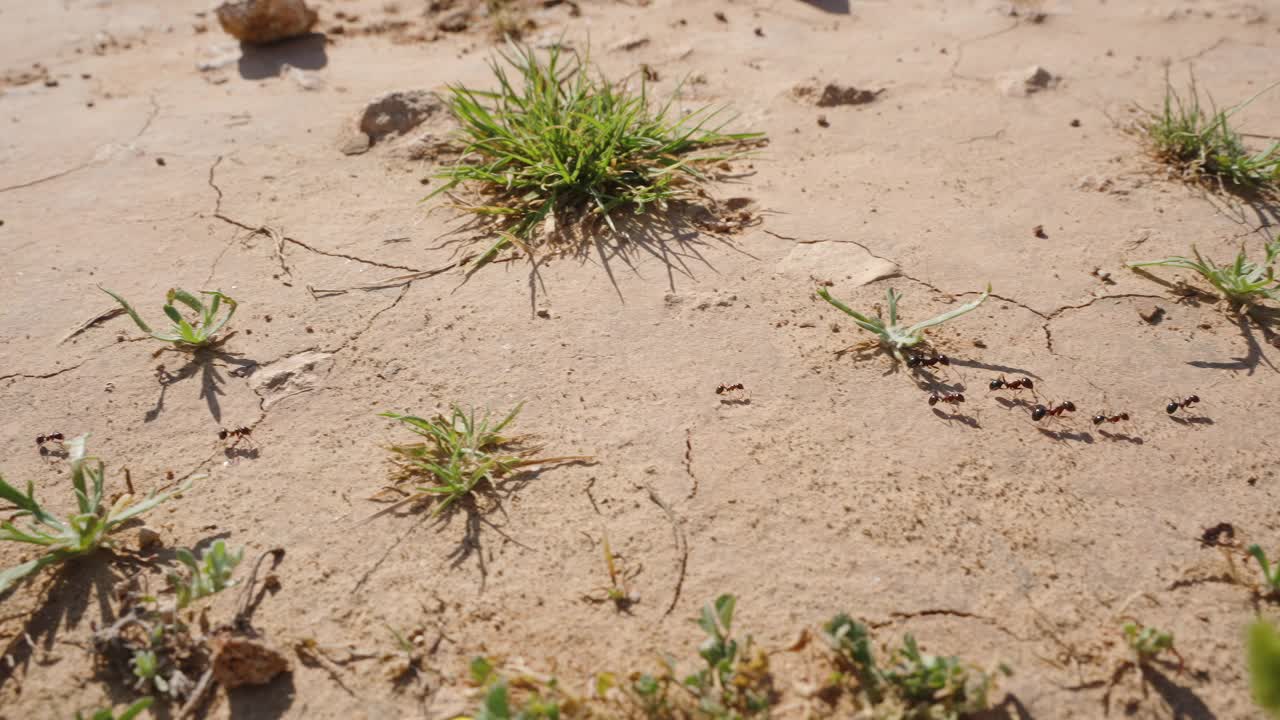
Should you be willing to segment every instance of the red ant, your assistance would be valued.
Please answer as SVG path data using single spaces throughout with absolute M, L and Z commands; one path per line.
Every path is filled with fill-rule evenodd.
M 39 435 L 35 438 L 35 441 L 38 446 L 42 446 L 47 442 L 63 442 L 65 438 L 64 434 L 60 432 L 54 432 L 49 434 Z
M 1077 409 L 1071 401 L 1066 401 L 1056 406 L 1051 405 L 1047 407 L 1039 403 L 1033 407 L 1031 417 L 1033 421 L 1038 421 L 1047 416 L 1059 416 L 1066 412 L 1073 412 Z
M 936 355 L 929 357 L 917 354 L 910 354 L 906 363 L 908 368 L 915 368 L 923 366 L 930 367 L 940 364 L 944 366 L 950 366 L 950 359 L 945 355 Z
M 719 395 L 735 391 L 741 391 L 745 390 L 743 383 L 735 383 L 733 384 L 721 384 L 717 387 L 715 392 Z
M 1118 413 L 1120 414 L 1109 416 L 1101 413 L 1093 416 L 1092 420 L 1095 425 L 1099 425 L 1105 422 L 1116 423 L 1129 420 L 1129 414 L 1125 412 Z
M 965 402 L 964 394 L 956 392 L 945 392 L 941 394 L 933 393 L 928 399 L 928 405 L 933 406 L 940 402 L 956 405 Z
M 232 443 L 232 448 L 243 439 L 248 438 L 252 432 L 252 428 L 245 426 L 232 429 L 221 429 L 218 434 L 219 439 L 226 441 L 229 438 L 235 438 L 235 442 Z
M 1180 401 L 1176 400 L 1170 401 L 1166 407 L 1166 412 L 1171 415 L 1181 408 L 1189 408 L 1193 405 L 1201 401 L 1197 395 L 1191 395 Z
M 1011 381 L 1007 381 L 1002 375 L 988 383 L 991 391 L 1003 389 L 1017 390 L 1022 389 L 1034 389 L 1033 381 L 1029 378 L 1025 377 Z

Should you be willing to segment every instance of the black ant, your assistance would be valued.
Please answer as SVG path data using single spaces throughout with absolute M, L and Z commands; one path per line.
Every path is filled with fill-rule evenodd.
M 1002 375 L 988 383 L 991 391 L 1003 389 L 1017 390 L 1022 389 L 1034 389 L 1033 381 L 1029 378 L 1025 377 L 1011 381 L 1007 381 Z
M 1031 416 L 1033 421 L 1038 421 L 1047 416 L 1059 416 L 1066 412 L 1073 412 L 1077 409 L 1071 401 L 1066 401 L 1056 406 L 1051 405 L 1047 407 L 1039 403 L 1033 407 Z
M 945 392 L 941 394 L 933 393 L 928 399 L 928 405 L 933 406 L 940 402 L 955 405 L 966 402 L 963 393 L 953 392 Z
M 935 355 L 932 357 L 928 357 L 918 354 L 909 354 L 906 364 L 908 368 L 927 367 L 932 367 L 940 364 L 944 366 L 950 366 L 950 359 L 945 355 Z
M 60 432 L 54 432 L 49 434 L 39 435 L 35 438 L 35 441 L 38 446 L 42 446 L 47 442 L 63 442 L 65 438 L 64 434 Z
M 1200 398 L 1196 395 L 1191 395 L 1181 400 L 1171 400 L 1166 407 L 1166 412 L 1171 415 L 1175 413 L 1178 409 L 1189 408 L 1196 403 L 1200 402 Z
M 1110 416 L 1101 413 L 1093 416 L 1092 420 L 1095 425 L 1099 425 L 1105 422 L 1116 423 L 1129 420 L 1129 414 L 1126 412 L 1122 412 L 1118 414 Z
M 743 383 L 735 383 L 733 384 L 720 384 L 716 389 L 716 394 L 720 395 L 734 391 L 741 391 L 745 390 Z

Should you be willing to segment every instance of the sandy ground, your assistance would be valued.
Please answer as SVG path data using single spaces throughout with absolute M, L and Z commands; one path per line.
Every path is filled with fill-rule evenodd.
M 1191 189 L 1156 172 L 1124 125 L 1161 100 L 1166 63 L 1179 81 L 1190 69 L 1222 104 L 1246 98 L 1274 80 L 1280 61 L 1280 3 L 1158 0 L 1047 2 L 1039 24 L 990 2 L 856 2 L 848 14 L 793 0 L 606 2 L 536 9 L 534 37 L 566 36 L 616 78 L 652 67 L 661 93 L 687 78 L 685 104 L 732 104 L 739 128 L 768 132 L 769 145 L 711 186 L 718 199 L 749 198 L 760 222 L 730 237 L 698 232 L 609 239 L 577 258 L 494 264 L 465 281 L 457 269 L 384 290 L 321 293 L 450 265 L 458 247 L 440 245 L 454 218 L 419 205 L 436 164 L 390 141 L 354 157 L 339 152 L 345 127 L 371 97 L 393 90 L 487 83 L 485 28 L 442 34 L 418 1 L 328 0 L 316 4 L 326 36 L 243 56 L 195 0 L 0 2 L 0 299 L 0 455 L 4 476 L 66 509 L 65 462 L 39 455 L 31 439 L 40 432 L 92 433 L 92 448 L 144 489 L 201 471 L 209 476 L 148 519 L 171 547 L 224 539 L 253 555 L 277 545 L 288 552 L 253 622 L 273 640 L 381 653 L 418 628 L 434 647 L 422 685 L 395 689 L 378 660 L 296 668 L 268 687 L 219 695 L 208 716 L 255 718 L 411 717 L 454 710 L 469 657 L 513 657 L 580 687 L 594 670 L 646 668 L 659 650 L 692 659 L 698 631 L 687 619 L 718 592 L 738 594 L 740 627 L 775 648 L 842 609 L 874 623 L 885 640 L 913 631 L 928 649 L 1016 669 L 1004 685 L 1025 718 L 1099 717 L 1125 614 L 1174 632 L 1187 668 L 1122 680 L 1110 712 L 1140 717 L 1251 718 L 1240 632 L 1255 613 L 1276 614 L 1230 578 L 1223 555 L 1198 543 L 1202 529 L 1224 520 L 1263 545 L 1277 543 L 1274 415 L 1280 407 L 1273 335 L 1122 269 L 1122 262 L 1185 253 L 1193 242 L 1219 259 L 1274 234 L 1275 209 Z M 422 514 L 369 518 L 390 470 L 384 445 L 407 437 L 378 411 L 430 412 L 456 402 L 503 411 L 524 400 L 519 426 L 556 454 L 593 454 L 595 463 L 547 469 L 505 495 L 500 511 L 433 524 Z M 110 587 L 137 568 L 96 558 L 41 577 L 0 607 L 0 718 L 52 718 L 130 695 L 119 681 L 94 678 L 86 640 L 111 612 Z M 900 288 L 907 318 L 925 318 L 991 283 L 998 297 L 934 335 L 955 362 L 937 376 L 969 395 L 960 417 L 933 412 L 916 380 L 887 361 L 837 352 L 864 338 L 847 318 L 813 296 L 816 281 L 864 310 Z M 220 288 L 242 302 L 225 355 L 202 369 L 155 350 L 123 316 L 62 341 L 75 326 L 111 307 L 98 282 L 129 296 L 153 319 L 167 287 Z M 606 580 L 597 539 L 605 532 L 626 562 L 643 569 L 631 585 L 642 599 L 629 616 L 580 599 Z M 1081 411 L 1041 432 L 1023 407 L 985 389 L 998 373 L 1033 377 L 1043 398 L 1073 400 Z M 832 82 L 885 91 L 868 104 L 820 109 L 794 90 Z M 1025 98 L 1000 92 L 998 75 L 1040 64 L 1059 81 Z M 1269 93 L 1238 118 L 1246 132 L 1280 135 L 1280 92 Z M 801 715 L 793 687 L 813 671 L 794 658 L 777 656 L 784 715 Z M 218 428 L 251 425 L 255 451 L 226 453 Z M 1164 403 L 1194 392 L 1204 398 L 1191 423 L 1170 420 Z M 1095 411 L 1129 412 L 1134 419 L 1106 436 L 1087 420 Z M 722 404 L 715 386 L 743 382 L 751 402 Z M 1 547 L 2 566 L 30 557 L 25 548 Z M 236 599 L 227 593 L 210 613 L 229 615 Z M 1166 313 L 1154 326 L 1139 316 L 1156 304 Z M 262 381 L 297 366 L 281 387 Z M 284 233 L 278 251 L 263 224 Z

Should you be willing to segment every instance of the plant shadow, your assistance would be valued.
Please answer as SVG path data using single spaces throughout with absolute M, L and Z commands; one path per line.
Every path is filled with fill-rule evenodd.
M 1280 341 L 1272 327 L 1277 322 L 1278 314 L 1274 311 L 1256 306 L 1248 311 L 1237 314 L 1236 323 L 1247 346 L 1246 356 L 1233 358 L 1230 362 L 1212 361 L 1191 361 L 1187 363 L 1196 368 L 1245 371 L 1247 375 L 1252 375 L 1258 366 L 1263 363 L 1276 372 L 1280 371 L 1263 353 L 1262 345 L 1254 334 L 1250 319 L 1252 319 L 1268 344 L 1280 348 Z
M 55 651 L 60 630 L 78 628 L 92 603 L 97 603 L 101 624 L 109 624 L 116 619 L 111 603 L 115 587 L 126 577 L 116 571 L 115 560 L 133 567 L 140 573 L 148 564 L 132 557 L 104 550 L 92 555 L 70 560 L 44 572 L 50 576 L 36 592 L 41 598 L 38 605 L 26 619 L 20 632 L 16 633 L 0 654 L 6 660 L 0 663 L 0 691 L 21 667 L 26 675 L 30 663 L 45 664 L 57 661 Z M 6 596 L 10 597 L 19 587 L 13 587 Z M 37 576 L 22 585 L 38 582 Z
M 1140 667 L 1144 682 L 1154 688 L 1168 706 L 1172 718 L 1176 720 L 1216 720 L 1217 716 L 1191 689 L 1176 684 L 1165 674 L 1148 662 Z
M 161 389 L 155 405 L 144 414 L 144 422 L 150 423 L 157 419 L 163 411 L 168 388 L 201 373 L 201 388 L 199 398 L 205 400 L 210 413 L 216 422 L 221 422 L 222 413 L 218 397 L 225 394 L 221 387 L 227 381 L 219 371 L 219 367 L 236 366 L 230 374 L 239 377 L 250 377 L 259 365 L 256 361 L 243 358 L 241 354 L 222 350 L 219 345 L 191 350 L 187 362 L 175 371 L 171 372 L 162 364 L 156 367 L 156 376 Z M 162 351 L 185 352 L 171 348 L 166 348 Z

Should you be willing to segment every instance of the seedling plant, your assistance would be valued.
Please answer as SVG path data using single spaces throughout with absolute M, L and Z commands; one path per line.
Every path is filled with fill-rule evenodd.
M 1151 664 L 1161 653 L 1173 654 L 1179 660 L 1179 669 L 1183 666 L 1183 658 L 1174 646 L 1174 639 L 1172 633 L 1167 632 L 1129 620 L 1124 623 L 1122 630 L 1127 644 L 1133 652 L 1137 665 L 1142 666 Z
M 115 292 L 98 286 L 118 302 L 143 332 L 158 340 L 171 343 L 177 348 L 193 349 L 218 344 L 217 335 L 235 313 L 238 304 L 235 300 L 219 291 L 199 291 L 204 295 L 208 295 L 210 299 L 207 306 L 201 299 L 179 288 L 173 288 L 168 291 L 163 311 L 174 324 L 167 332 L 156 332 L 144 321 L 127 301 Z M 195 320 L 187 320 L 175 305 L 175 301 L 186 306 L 195 313 Z
M 455 404 L 448 416 L 441 414 L 428 418 L 389 412 L 380 415 L 399 421 L 425 440 L 417 443 L 396 445 L 389 447 L 405 477 L 424 481 L 405 502 L 423 498 L 439 499 L 433 514 L 438 515 L 469 496 L 483 484 L 490 484 L 518 469 L 529 466 L 591 459 L 581 456 L 547 458 L 533 457 L 540 448 L 526 446 L 524 438 L 502 434 L 504 430 L 513 422 L 522 408 L 522 403 L 496 424 L 486 414 L 477 419 L 475 410 L 465 411 Z
M 833 681 L 852 690 L 860 706 L 873 709 L 876 717 L 933 718 L 952 720 L 991 708 L 990 695 L 995 685 L 994 675 L 968 664 L 953 656 L 946 657 L 922 653 L 912 634 L 905 635 L 902 647 L 888 649 L 889 665 L 882 667 L 877 663 L 867 627 L 840 613 L 822 627 L 822 638 L 834 652 L 837 671 Z M 1000 666 L 1001 673 L 1009 674 L 1008 667 Z
M 1131 268 L 1154 266 L 1171 267 L 1195 271 L 1227 298 L 1233 307 L 1245 306 L 1264 298 L 1280 302 L 1280 281 L 1275 280 L 1273 266 L 1280 253 L 1280 235 L 1265 246 L 1266 258 L 1265 263 L 1256 263 L 1248 260 L 1243 245 L 1233 264 L 1219 265 L 1201 255 L 1196 248 L 1192 247 L 1194 259 L 1180 256 L 1175 256 L 1158 260 L 1128 263 Z
M 474 200 L 456 205 L 498 231 L 499 239 L 472 264 L 476 269 L 512 243 L 529 252 L 564 236 L 555 231 L 588 219 L 602 220 L 615 230 L 614 215 L 623 209 L 639 215 L 677 200 L 693 198 L 706 179 L 702 169 L 740 154 L 745 145 L 763 138 L 761 133 L 725 133 L 720 110 L 704 107 L 687 114 L 674 109 L 675 96 L 654 110 L 643 83 L 637 92 L 593 73 L 588 59 L 554 46 L 542 58 L 535 49 L 512 42 L 490 65 L 498 87 L 491 91 L 451 85 L 447 104 L 460 124 L 459 138 L 464 147 L 461 160 L 439 172 L 445 182 L 427 200 L 465 185 Z
M 594 590 L 601 595 L 585 595 L 586 600 L 593 603 L 612 602 L 619 612 L 628 612 L 632 606 L 639 602 L 638 596 L 629 589 L 629 584 L 643 569 L 639 566 L 625 570 L 619 566 L 618 557 L 612 552 L 607 534 L 603 534 L 602 542 L 605 565 L 609 575 L 609 585 Z
M 858 326 L 876 335 L 882 347 L 891 352 L 894 358 L 901 362 L 905 362 L 902 351 L 916 346 L 924 342 L 924 330 L 939 325 L 972 311 L 982 304 L 990 295 L 991 289 L 989 285 L 986 290 L 976 299 L 930 319 L 905 327 L 899 324 L 897 305 L 903 295 L 890 287 L 887 292 L 888 318 L 887 322 L 878 315 L 874 318 L 859 313 L 831 295 L 825 287 L 818 287 L 817 295 L 838 309 L 852 317 Z
M 1258 563 L 1263 577 L 1264 585 L 1268 595 L 1275 597 L 1280 595 L 1280 564 L 1273 565 L 1269 563 L 1268 557 L 1264 550 L 1258 544 L 1252 544 L 1246 550 L 1247 554 L 1253 557 Z
M 1142 125 L 1156 157 L 1179 170 L 1186 179 L 1212 179 L 1221 186 L 1236 190 L 1274 192 L 1280 183 L 1280 141 L 1258 152 L 1250 153 L 1243 142 L 1243 138 L 1229 123 L 1233 116 L 1247 107 L 1258 97 L 1276 86 L 1272 84 L 1244 102 L 1223 110 L 1217 110 L 1210 99 L 1207 113 L 1202 103 L 1199 91 L 1192 75 L 1188 97 L 1180 96 L 1166 77 L 1166 90 L 1161 113 L 1150 113 Z
M 138 502 L 132 495 L 123 495 L 110 506 L 104 505 L 105 465 L 100 459 L 86 455 L 87 434 L 69 441 L 70 478 L 77 504 L 77 512 L 63 519 L 56 517 L 35 499 L 33 483 L 29 483 L 25 495 L 0 477 L 0 498 L 14 505 L 18 510 L 16 517 L 30 517 L 26 529 L 20 529 L 11 521 L 0 522 L 0 540 L 31 544 L 43 548 L 43 554 L 34 559 L 0 572 L 0 595 L 10 589 L 15 583 L 47 566 L 54 565 L 114 545 L 112 534 L 125 523 L 147 512 L 174 496 L 188 489 L 195 478 L 189 479 L 174 491 L 162 494 L 151 493 Z
M 168 573 L 167 578 L 175 593 L 176 609 L 181 610 L 187 608 L 192 602 L 214 594 L 234 585 L 235 581 L 231 577 L 235 568 L 243 558 L 244 547 L 237 552 L 228 551 L 225 542 L 219 539 L 197 559 L 191 551 L 185 548 L 178 548 L 175 553 L 176 558 L 187 570 L 185 575 L 172 570 Z
M 485 689 L 481 706 L 474 715 L 461 717 L 456 720 L 560 720 L 563 711 L 565 717 L 572 716 L 578 704 L 577 700 L 565 695 L 554 678 L 544 681 L 528 676 L 522 675 L 512 680 L 503 677 L 487 658 L 479 657 L 472 661 L 470 668 L 472 682 Z M 515 689 L 521 690 L 521 698 L 516 698 Z

